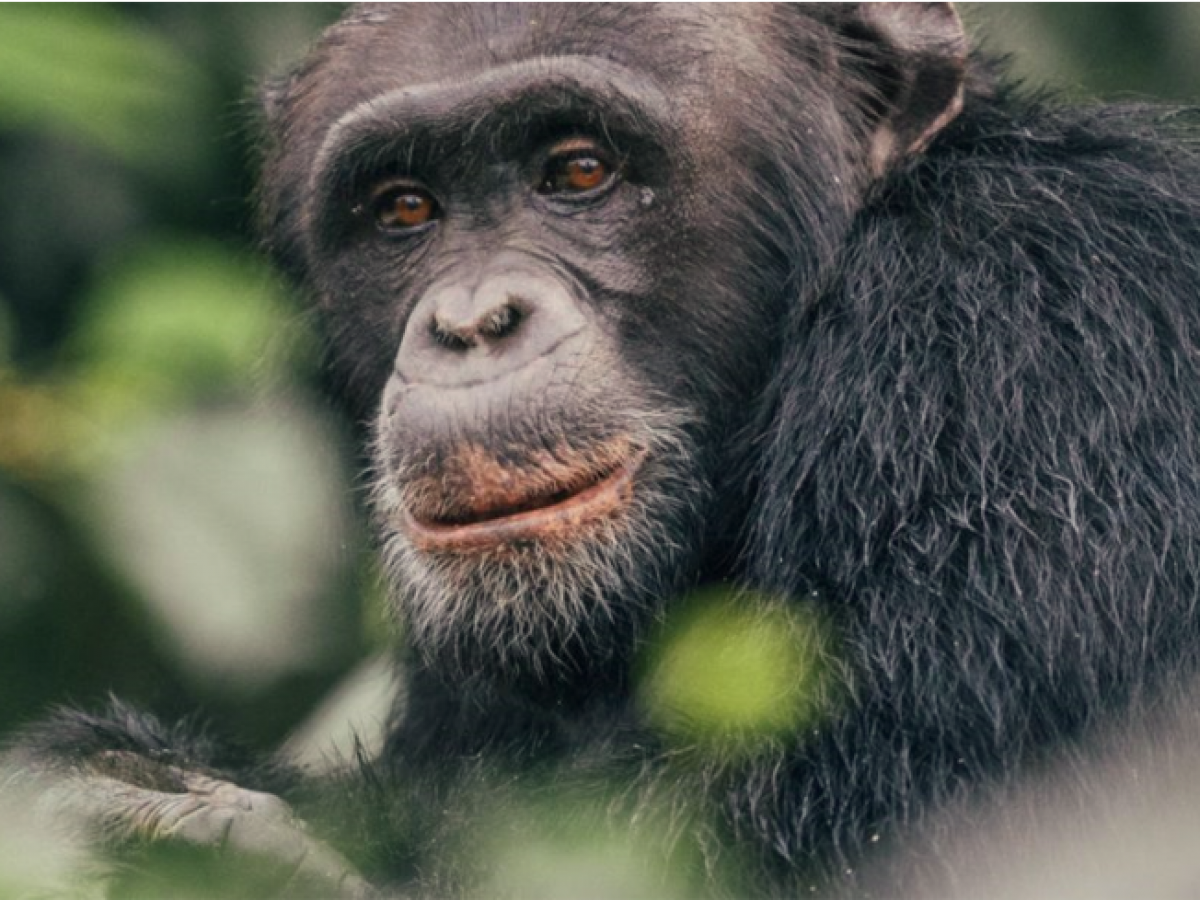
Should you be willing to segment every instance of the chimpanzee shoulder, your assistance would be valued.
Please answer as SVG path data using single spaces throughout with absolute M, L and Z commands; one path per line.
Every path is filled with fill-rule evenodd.
M 1003 84 L 967 96 L 963 112 L 927 149 L 879 184 L 856 218 L 829 280 L 792 310 L 775 387 L 775 413 L 750 546 L 755 583 L 795 596 L 815 587 L 852 640 L 847 649 L 863 705 L 835 727 L 829 740 L 800 751 L 779 814 L 796 847 L 832 846 L 843 863 L 864 852 L 863 842 L 921 814 L 904 797 L 943 802 L 990 780 L 999 785 L 1039 755 L 1116 723 L 1196 672 L 1200 521 L 1200 159 L 1195 150 L 1196 113 L 1143 104 L 1070 106 Z M 888 746 L 899 762 L 885 780 L 862 746 Z

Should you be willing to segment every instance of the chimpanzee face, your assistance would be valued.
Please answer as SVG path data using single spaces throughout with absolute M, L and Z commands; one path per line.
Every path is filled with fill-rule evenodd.
M 834 74 L 812 65 L 796 83 L 802 117 L 783 138 L 771 101 L 755 85 L 774 81 L 785 51 L 821 58 L 820 29 L 785 50 L 764 43 L 755 17 L 716 9 L 680 17 L 668 7 L 502 5 L 369 7 L 332 31 L 311 62 L 284 90 L 265 191 L 277 253 L 317 294 L 338 363 L 374 419 L 378 519 L 392 581 L 416 646 L 460 671 L 515 670 L 535 676 L 596 671 L 623 654 L 666 600 L 712 568 L 712 534 L 731 544 L 751 491 L 743 444 L 776 356 L 778 323 L 796 287 L 816 279 L 817 263 L 844 227 L 865 166 L 848 119 L 834 105 Z M 780 139 L 797 144 L 785 167 L 777 162 Z

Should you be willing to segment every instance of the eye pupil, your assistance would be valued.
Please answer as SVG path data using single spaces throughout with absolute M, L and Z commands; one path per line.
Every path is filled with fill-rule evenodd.
M 601 161 L 593 157 L 578 157 L 568 161 L 564 168 L 561 189 L 566 191 L 581 192 L 592 190 L 600 186 L 608 178 L 608 167 Z
M 599 160 L 592 158 L 584 158 L 571 161 L 568 167 L 568 179 L 570 187 L 580 190 L 585 190 L 593 188 L 601 182 L 605 175 L 605 167 Z
M 428 193 L 409 187 L 404 187 L 385 192 L 378 197 L 374 204 L 374 216 L 377 226 L 385 230 L 399 230 L 416 228 L 431 221 L 437 216 L 438 210 L 436 202 Z
M 588 193 L 602 189 L 613 180 L 614 172 L 612 166 L 600 156 L 591 154 L 589 147 L 580 147 L 578 141 L 569 141 L 552 151 L 541 189 L 542 193 L 567 195 Z

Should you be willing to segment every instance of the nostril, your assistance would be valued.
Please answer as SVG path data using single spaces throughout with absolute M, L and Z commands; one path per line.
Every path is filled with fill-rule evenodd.
M 443 313 L 436 313 L 429 319 L 428 332 L 436 345 L 449 351 L 462 352 L 483 345 L 503 340 L 517 332 L 527 315 L 526 311 L 511 303 L 502 303 L 488 310 L 471 322 L 457 323 Z
M 445 325 L 434 315 L 429 322 L 429 332 L 432 338 L 437 345 L 446 349 L 459 352 L 467 350 L 474 346 L 475 342 L 470 335 L 466 335 L 461 331 Z
M 486 338 L 495 340 L 502 339 L 511 335 L 517 330 L 525 316 L 521 310 L 510 304 L 504 304 L 489 312 L 478 325 L 478 331 L 480 335 Z

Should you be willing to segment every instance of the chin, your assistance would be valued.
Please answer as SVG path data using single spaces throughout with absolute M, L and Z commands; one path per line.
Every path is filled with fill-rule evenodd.
M 710 492 L 685 429 L 668 424 L 644 425 L 638 430 L 603 439 L 556 443 L 528 449 L 506 446 L 503 455 L 472 444 L 376 461 L 375 509 L 384 543 L 384 559 L 394 607 L 409 640 L 426 666 L 448 679 L 547 684 L 594 678 L 627 662 L 639 639 L 672 597 L 686 589 L 704 551 L 698 541 Z M 417 458 L 421 465 L 396 461 Z

